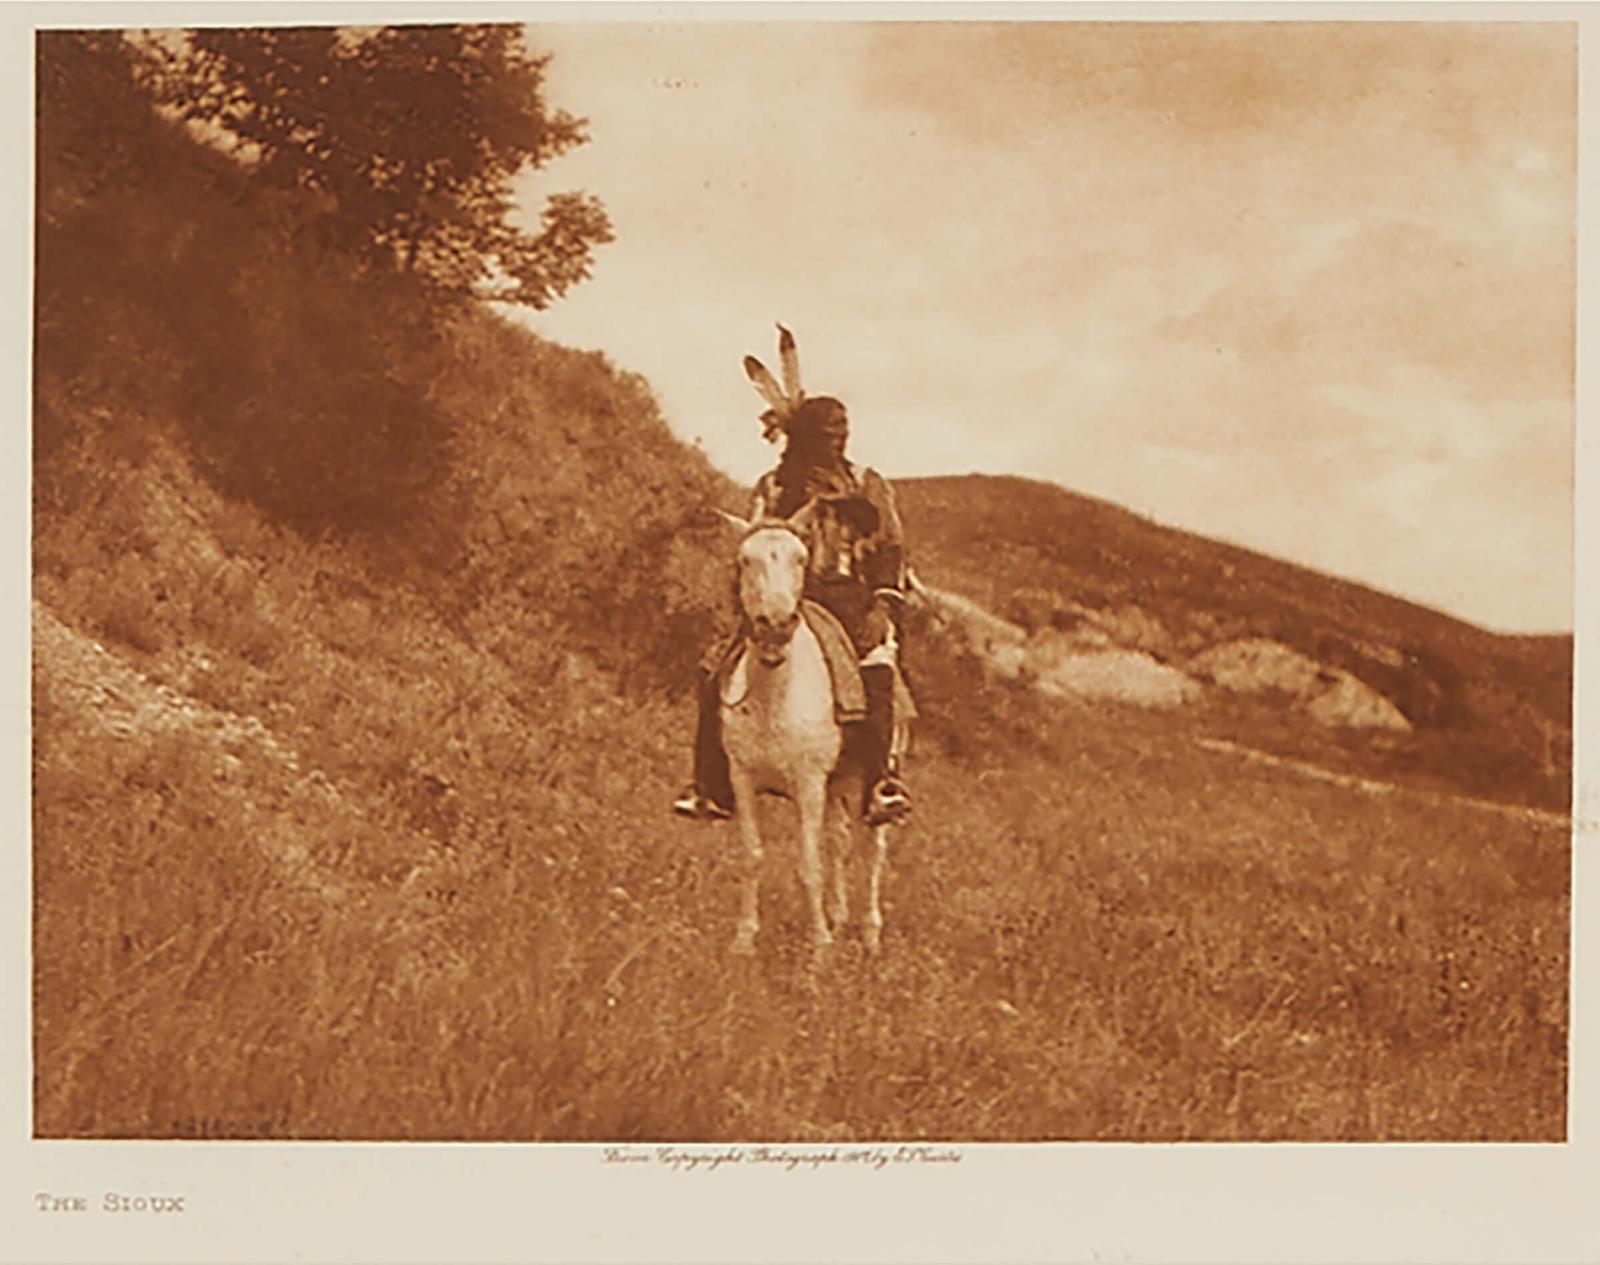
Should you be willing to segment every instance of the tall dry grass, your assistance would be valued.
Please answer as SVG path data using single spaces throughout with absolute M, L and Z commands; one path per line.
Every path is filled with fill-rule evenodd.
M 109 746 L 50 716 L 38 788 L 38 1129 L 43 1135 L 565 1139 L 982 1138 L 1550 1139 L 1564 1135 L 1566 840 L 1560 831 L 1397 797 L 1374 799 L 1179 745 L 1143 718 L 1086 711 L 1054 720 L 1055 757 L 996 752 L 973 763 L 931 751 L 918 765 L 919 821 L 895 835 L 885 954 L 871 962 L 848 940 L 812 991 L 792 845 L 769 850 L 762 941 L 753 963 L 729 957 L 739 859 L 730 828 L 675 824 L 661 810 L 681 766 L 685 708 L 627 705 L 604 678 L 580 671 L 559 686 L 566 713 L 526 737 L 522 767 L 455 776 L 456 815 L 371 758 L 332 777 L 344 803 L 295 831 L 337 899 L 317 895 L 274 860 L 271 785 L 213 785 L 215 752 L 181 738 Z M 406 748 L 362 725 L 373 757 Z

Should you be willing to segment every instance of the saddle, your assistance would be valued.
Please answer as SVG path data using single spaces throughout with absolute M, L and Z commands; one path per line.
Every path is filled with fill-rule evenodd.
M 856 653 L 850 638 L 838 618 L 817 602 L 807 599 L 800 604 L 802 617 L 820 645 L 829 674 L 835 703 L 835 719 L 842 725 L 860 722 L 866 715 L 866 697 Z M 740 636 L 734 638 L 716 671 L 717 694 L 725 701 L 743 692 L 734 681 L 740 675 L 749 648 L 747 638 Z M 909 701 L 902 682 L 896 681 L 897 707 L 902 695 Z
M 800 605 L 800 615 L 822 649 L 822 662 L 826 662 L 830 685 L 834 690 L 834 720 L 841 724 L 853 724 L 867 716 L 867 692 L 861 681 L 861 668 L 856 662 L 856 651 L 845 628 L 827 607 L 806 598 Z M 725 702 L 742 694 L 742 671 L 750 646 L 748 637 L 741 635 L 734 637 L 717 668 L 717 696 Z
M 864 719 L 866 709 L 865 691 L 854 645 L 840 621 L 825 607 L 814 601 L 802 599 L 801 608 L 802 617 L 819 642 L 828 668 L 835 701 L 835 717 L 842 725 Z

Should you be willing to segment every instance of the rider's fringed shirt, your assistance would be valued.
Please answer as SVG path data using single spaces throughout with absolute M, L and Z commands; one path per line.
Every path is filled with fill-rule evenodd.
M 850 462 L 809 472 L 805 492 L 817 502 L 807 543 L 811 551 L 806 595 L 833 607 L 843 587 L 857 590 L 858 601 L 881 589 L 903 591 L 906 583 L 904 530 L 890 483 L 869 467 L 858 472 Z M 758 480 L 753 493 L 752 520 L 781 515 L 780 501 L 789 500 L 773 469 Z

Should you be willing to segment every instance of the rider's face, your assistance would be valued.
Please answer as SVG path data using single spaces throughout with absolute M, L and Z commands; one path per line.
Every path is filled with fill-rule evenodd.
M 840 415 L 824 425 L 819 434 L 819 446 L 824 453 L 836 460 L 842 459 L 845 455 L 849 431 L 847 419 Z

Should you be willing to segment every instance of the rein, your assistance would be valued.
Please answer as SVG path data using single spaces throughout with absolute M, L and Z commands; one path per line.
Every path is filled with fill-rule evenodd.
M 802 531 L 788 519 L 775 516 L 765 516 L 751 523 L 741 537 L 741 545 L 758 533 L 775 530 L 785 532 L 800 542 L 809 557 L 810 545 Z M 783 638 L 763 637 L 753 621 L 746 616 L 745 638 L 751 650 L 769 666 L 776 666 L 767 659 L 767 654 L 777 651 L 781 657 L 793 635 Z

